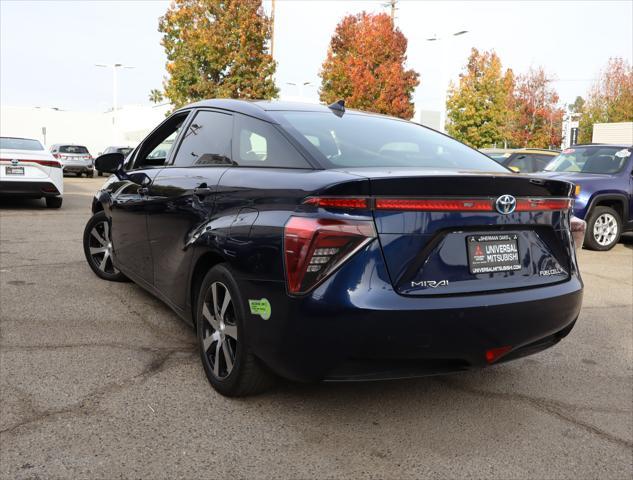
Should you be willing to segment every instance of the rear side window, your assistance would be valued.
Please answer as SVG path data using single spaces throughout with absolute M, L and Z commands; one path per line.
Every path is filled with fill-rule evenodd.
M 30 150 L 38 151 L 39 150 L 44 150 L 43 146 L 38 140 L 7 137 L 0 137 L 0 149 Z
M 82 146 L 69 145 L 59 146 L 59 152 L 61 153 L 72 154 L 87 154 L 89 153 L 86 147 Z
M 289 168 L 312 168 L 308 162 L 304 159 L 290 142 L 272 125 L 266 122 L 242 115 L 236 115 L 234 153 L 233 160 L 240 166 L 272 167 Z
M 174 163 L 175 167 L 226 165 L 231 165 L 231 139 L 233 127 L 233 118 L 230 114 L 208 111 L 199 111 L 189 125 L 178 150 Z

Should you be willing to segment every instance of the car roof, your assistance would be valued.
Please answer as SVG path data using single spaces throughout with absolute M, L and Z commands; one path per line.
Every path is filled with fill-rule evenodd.
M 591 143 L 587 144 L 577 144 L 570 147 L 571 149 L 580 147 L 601 146 L 607 147 L 622 148 L 633 148 L 633 144 L 620 144 L 600 143 Z
M 20 139 L 25 140 L 29 140 L 40 141 L 34 138 L 25 137 L 9 136 L 1 136 L 0 138 Z
M 211 99 L 196 102 L 180 108 L 176 112 L 193 108 L 207 108 L 222 109 L 244 114 L 273 123 L 278 123 L 276 119 L 267 112 L 280 111 L 321 112 L 333 113 L 327 106 L 322 104 L 295 102 L 268 100 L 249 100 L 227 99 Z M 351 109 L 346 109 L 347 112 L 353 112 L 357 114 L 388 118 L 402 121 L 402 119 L 378 114 Z

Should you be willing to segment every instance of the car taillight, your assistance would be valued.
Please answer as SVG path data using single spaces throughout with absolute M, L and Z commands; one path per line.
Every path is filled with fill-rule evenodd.
M 58 153 L 53 153 L 53 156 L 57 159 L 61 158 L 61 155 Z
M 297 217 L 292 216 L 286 224 L 284 230 L 284 254 L 288 291 L 293 294 L 306 293 L 325 279 L 360 249 L 376 237 L 376 232 L 372 221 L 339 219 Z
M 586 232 L 586 222 L 578 217 L 572 216 L 570 222 L 571 233 L 574 241 L 575 249 L 581 249 L 583 245 Z

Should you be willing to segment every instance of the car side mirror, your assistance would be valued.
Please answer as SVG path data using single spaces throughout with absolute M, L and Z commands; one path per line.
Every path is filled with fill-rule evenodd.
M 115 173 L 120 170 L 124 161 L 124 155 L 120 153 L 108 153 L 100 156 L 96 158 L 94 163 L 97 170 L 102 172 L 109 173 Z

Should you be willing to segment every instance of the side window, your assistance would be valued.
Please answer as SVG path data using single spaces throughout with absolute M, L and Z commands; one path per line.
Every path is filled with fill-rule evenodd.
M 519 169 L 520 172 L 531 172 L 531 160 L 529 156 L 524 154 L 520 154 L 514 158 L 509 162 L 507 166 L 515 167 Z
M 185 112 L 173 116 L 166 121 L 149 137 L 143 142 L 134 162 L 133 168 L 160 167 L 164 165 L 173 147 L 174 143 L 189 112 Z
M 176 167 L 224 165 L 232 164 L 230 157 L 231 149 L 231 141 L 233 126 L 233 115 L 210 111 L 199 111 L 189 125 L 177 152 L 174 163 Z
M 309 164 L 299 153 L 293 145 L 288 142 L 274 126 L 266 122 L 242 115 L 236 115 L 236 124 L 233 149 L 233 160 L 240 166 L 248 166 L 294 168 L 312 168 Z
M 536 155 L 533 157 L 534 163 L 534 171 L 540 171 L 544 170 L 547 165 L 553 160 L 554 156 L 544 155 Z

